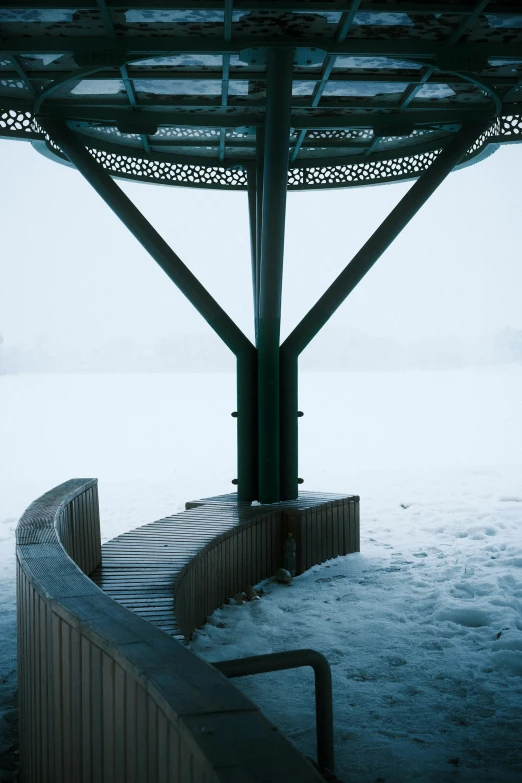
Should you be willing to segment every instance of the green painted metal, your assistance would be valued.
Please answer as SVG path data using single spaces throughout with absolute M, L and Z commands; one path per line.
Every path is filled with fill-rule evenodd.
M 450 172 L 460 161 L 468 149 L 486 128 L 485 124 L 474 124 L 464 127 L 449 142 L 432 165 L 414 184 L 359 252 L 306 315 L 285 341 L 283 347 L 298 354 L 302 352 L 373 265 Z
M 155 110 L 153 118 L 144 108 L 136 109 L 122 105 L 118 108 L 109 109 L 99 105 L 88 107 L 84 104 L 75 107 L 73 103 L 48 100 L 41 113 L 42 117 L 69 119 L 82 122 L 95 121 L 113 123 L 125 123 L 130 129 L 134 125 L 136 129 L 128 132 L 139 133 L 139 128 L 144 122 L 150 125 L 153 119 L 158 125 L 178 125 L 182 127 L 201 128 L 209 127 L 242 128 L 247 121 L 250 126 L 260 127 L 264 124 L 264 116 L 254 105 L 248 115 L 238 111 L 238 115 L 227 113 L 216 113 L 188 115 L 184 112 Z M 329 130 L 371 128 L 383 119 L 390 128 L 399 128 L 407 122 L 416 126 L 453 125 L 495 118 L 493 108 L 487 105 L 479 110 L 474 106 L 456 109 L 446 108 L 437 109 L 434 104 L 432 108 L 408 110 L 404 115 L 387 115 L 383 117 L 363 113 L 346 116 L 329 116 L 320 111 L 317 115 L 292 115 L 291 124 L 294 129 Z M 31 112 L 33 108 L 32 102 L 24 99 L 7 97 L 1 100 L 2 108 Z M 309 160 L 306 165 L 327 165 L 328 159 L 320 160 Z M 520 105 L 513 105 L 512 113 L 520 113 Z M 388 157 L 392 157 L 398 153 L 396 149 Z M 135 152 L 127 147 L 125 153 Z M 216 165 L 210 160 L 209 165 Z M 504 113 L 509 114 L 507 108 Z
M 261 245 L 263 214 L 263 189 L 264 167 L 264 148 L 265 140 L 264 125 L 256 128 L 255 136 L 256 140 L 255 160 L 256 172 L 256 279 L 255 283 L 256 289 L 256 299 L 254 313 L 256 346 L 258 345 L 259 305 L 260 276 L 261 260 Z
M 298 355 L 294 353 L 280 349 L 280 488 L 281 500 L 290 500 L 298 498 L 298 420 L 299 416 L 298 407 Z
M 257 394 L 257 350 L 252 346 L 250 350 L 237 356 L 237 453 L 238 501 L 250 501 L 255 500 L 259 497 L 258 476 L 258 417 Z
M 0 8 L 33 9 L 43 9 L 47 8 L 60 9 L 99 10 L 98 0 L 0 0 Z M 410 0 L 393 9 L 409 15 L 420 15 L 440 13 L 451 15 L 470 14 L 469 2 L 453 2 L 449 5 L 446 0 L 442 2 L 414 2 Z M 234 10 L 273 10 L 274 0 L 234 0 Z M 107 0 L 104 4 L 110 10 L 144 9 L 144 0 Z M 349 12 L 354 0 L 320 0 L 320 10 L 327 11 Z M 185 10 L 188 3 L 172 0 L 154 0 L 153 7 L 158 10 Z M 493 2 L 489 1 L 489 9 L 491 13 L 508 15 L 513 13 L 513 2 Z M 198 0 L 197 9 L 223 11 L 223 0 Z M 390 0 L 386 2 L 372 2 L 370 11 L 379 12 L 390 12 Z M 278 10 L 292 10 L 296 8 L 296 3 L 289 0 L 277 0 Z M 312 9 L 317 10 L 318 2 L 303 0 L 298 6 L 300 10 Z
M 289 152 L 293 56 L 291 51 L 272 50 L 268 54 L 267 102 L 264 153 L 259 301 L 258 346 L 259 486 L 259 500 L 263 503 L 272 503 L 280 500 L 279 375 L 279 352 L 284 241 Z
M 258 251 L 257 252 L 258 238 L 257 203 L 257 173 L 256 166 L 249 166 L 247 173 L 247 187 L 250 235 L 251 257 L 252 290 L 253 298 L 253 307 L 255 327 L 255 338 L 257 346 L 257 321 L 258 299 L 258 267 L 257 263 Z
M 131 41 L 127 38 L 116 46 L 112 38 L 102 35 L 98 37 L 77 35 L 66 38 L 38 36 L 3 38 L 0 42 L 0 52 L 8 54 L 60 54 L 66 52 L 81 56 L 81 65 L 101 64 L 113 67 L 118 60 L 125 62 L 149 56 L 167 56 L 173 52 L 197 54 L 236 54 L 257 44 L 268 48 L 290 50 L 296 46 L 296 40 L 275 35 L 271 37 L 263 36 L 257 41 L 251 37 L 246 38 L 236 37 L 228 43 L 222 36 L 195 36 L 190 39 L 166 35 L 144 40 L 137 36 Z M 323 37 L 309 37 L 298 40 L 299 47 L 310 49 L 322 49 L 329 55 L 409 57 L 429 62 L 447 54 L 447 44 L 413 38 L 399 39 L 354 38 L 341 42 L 327 40 Z M 452 56 L 463 61 L 473 58 L 522 58 L 522 44 L 491 40 L 487 42 L 465 42 L 451 47 Z M 93 58 L 93 54 L 103 56 Z M 103 62 L 93 62 L 102 58 Z

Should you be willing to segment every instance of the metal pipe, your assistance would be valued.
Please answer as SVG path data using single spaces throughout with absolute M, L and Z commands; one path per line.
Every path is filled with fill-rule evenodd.
M 257 198 L 257 170 L 255 165 L 248 167 L 247 176 L 247 186 L 251 255 L 252 283 L 255 333 L 255 340 L 257 345 L 257 330 L 258 290 L 258 266 L 257 262 L 258 252 L 258 221 Z
M 283 343 L 282 351 L 299 355 L 320 330 L 394 240 L 453 169 L 457 165 L 473 143 L 489 125 L 489 121 L 464 126 L 450 141 L 426 172 L 419 178 L 361 249 Z
M 262 201 L 263 197 L 264 148 L 265 138 L 264 131 L 264 127 L 261 126 L 256 129 L 256 287 L 255 318 L 256 347 L 258 343 L 259 303 L 260 278 L 261 258 L 261 246 L 263 207 Z
M 231 678 L 308 666 L 314 669 L 315 683 L 317 754 L 319 767 L 334 772 L 333 711 L 332 682 L 330 666 L 326 658 L 319 652 L 309 649 L 300 649 L 258 656 L 215 662 L 211 664 L 227 677 Z
M 38 117 L 39 122 L 52 139 L 130 231 L 205 319 L 227 346 L 236 356 L 249 353 L 254 347 L 250 341 L 193 274 L 102 167 L 98 164 L 72 131 L 63 122 L 48 118 Z
M 298 498 L 298 355 L 281 349 L 280 354 L 280 490 L 281 500 L 292 500 Z
M 279 373 L 279 353 L 282 279 L 289 151 L 293 61 L 293 50 L 269 50 L 267 70 L 267 94 L 263 175 L 260 280 L 259 291 L 258 358 L 259 500 L 263 503 L 272 503 L 280 500 Z
M 258 427 L 257 394 L 257 351 L 253 346 L 249 352 L 237 356 L 237 457 L 238 501 L 252 501 L 258 499 Z

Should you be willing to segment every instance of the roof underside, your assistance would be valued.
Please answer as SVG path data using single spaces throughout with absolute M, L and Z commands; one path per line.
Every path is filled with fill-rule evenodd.
M 30 139 L 59 157 L 38 125 L 38 115 L 65 119 L 104 166 L 117 176 L 174 184 L 240 188 L 246 185 L 246 172 L 255 160 L 256 130 L 263 125 L 266 99 L 266 49 L 273 47 L 295 49 L 294 63 L 289 188 L 333 187 L 410 178 L 419 174 L 463 123 L 490 119 L 491 127 L 469 153 L 469 159 L 484 153 L 488 144 L 522 139 L 522 3 L 444 0 L 438 2 L 307 0 L 296 3 L 277 0 L 202 0 L 198 2 L 87 0 L 83 2 L 52 0 L 0 0 L 0 136 Z

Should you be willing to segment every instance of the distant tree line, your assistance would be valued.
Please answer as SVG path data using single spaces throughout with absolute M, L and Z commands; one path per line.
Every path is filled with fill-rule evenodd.
M 32 345 L 11 345 L 0 338 L 0 373 L 69 373 L 86 372 L 99 373 L 156 372 L 232 372 L 236 361 L 231 353 L 216 336 L 210 333 L 174 334 L 162 337 L 151 344 L 140 344 L 131 337 L 113 338 L 94 346 L 57 345 L 39 341 Z M 326 372 L 360 371 L 441 370 L 457 369 L 466 367 L 522 363 L 522 330 L 511 329 L 484 336 L 472 344 L 455 337 L 433 337 L 403 343 L 391 337 L 376 336 L 355 330 L 326 327 L 301 355 L 300 366 L 302 370 Z

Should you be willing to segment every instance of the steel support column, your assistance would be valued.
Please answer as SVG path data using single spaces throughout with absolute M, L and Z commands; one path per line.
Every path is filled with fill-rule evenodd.
M 298 493 L 297 478 L 297 366 L 298 356 L 317 334 L 389 246 L 459 162 L 475 141 L 489 124 L 482 122 L 464 126 L 450 141 L 430 167 L 414 184 L 366 243 L 288 337 L 281 347 L 281 367 L 286 367 L 288 375 L 281 396 L 281 454 L 285 455 L 281 468 L 285 499 L 296 498 Z
M 280 500 L 279 371 L 279 353 L 282 279 L 287 185 L 288 173 L 293 61 L 293 51 L 281 50 L 269 50 L 267 72 L 267 102 L 265 131 L 262 208 L 260 279 L 259 290 L 258 363 L 259 468 L 259 500 L 263 503 L 272 503 Z
M 251 166 L 248 170 L 247 175 L 247 187 L 250 236 L 251 254 L 252 283 L 254 318 L 256 343 L 257 343 L 257 319 L 258 297 L 258 222 L 257 199 L 257 171 L 255 166 Z
M 264 168 L 264 146 L 265 140 L 264 127 L 261 126 L 256 129 L 256 233 L 256 279 L 255 283 L 256 291 L 256 299 L 254 312 L 255 324 L 255 331 L 256 347 L 258 343 L 259 300 L 260 279 L 261 257 L 261 247 L 263 212 L 263 190 Z

